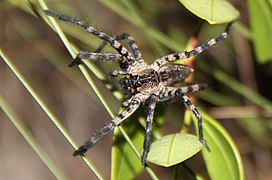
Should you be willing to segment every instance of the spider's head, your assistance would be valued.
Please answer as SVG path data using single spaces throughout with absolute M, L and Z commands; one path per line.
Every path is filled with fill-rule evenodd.
M 164 66 L 159 70 L 159 74 L 160 82 L 164 84 L 165 85 L 170 85 L 172 84 L 181 82 L 185 80 L 193 71 L 194 70 L 190 67 L 185 65 L 180 65 L 176 64 L 174 65 L 168 65 Z
M 130 94 L 132 94 L 136 92 L 138 87 L 141 86 L 137 80 L 138 80 L 138 76 L 134 75 L 136 76 L 132 75 L 128 74 L 127 76 L 126 74 L 126 77 L 120 79 L 119 82 L 119 83 L 122 88 L 122 90 L 125 95 Z

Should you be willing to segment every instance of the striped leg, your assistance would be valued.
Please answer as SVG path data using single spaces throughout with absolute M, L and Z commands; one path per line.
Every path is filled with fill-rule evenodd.
M 143 60 L 141 56 L 141 54 L 135 41 L 133 37 L 126 33 L 112 37 L 117 41 L 122 40 L 127 40 L 128 46 L 135 60 L 135 61 L 132 62 L 141 61 L 143 62 Z M 102 51 L 108 42 L 107 41 L 103 41 L 99 47 L 97 48 L 95 52 L 98 53 Z M 128 63 L 123 59 L 121 60 L 119 60 L 120 67 L 123 69 L 127 69 Z
M 178 91 L 183 94 L 191 93 L 200 91 L 205 89 L 208 86 L 205 84 L 196 84 L 192 85 L 178 88 L 176 87 L 165 87 L 163 94 L 162 92 L 159 99 L 160 103 L 161 102 L 169 100 L 175 97 L 177 92 Z
M 122 101 L 121 107 L 128 107 L 134 99 L 135 97 L 136 96 L 132 96 L 132 97 L 123 102 Z
M 131 115 L 139 106 L 141 102 L 141 101 L 135 98 L 125 110 L 116 117 L 109 123 L 107 124 L 86 142 L 84 145 L 80 146 L 78 150 L 74 151 L 73 155 L 75 156 L 80 155 L 84 155 L 88 150 L 90 148 L 96 144 L 98 142 L 107 134 L 117 126 Z
M 214 38 L 201 45 L 190 51 L 188 51 L 177 53 L 167 55 L 162 57 L 158 59 L 153 63 L 153 66 L 158 67 L 160 67 L 166 64 L 166 63 L 174 61 L 180 59 L 186 59 L 199 54 L 203 51 L 209 49 L 207 48 L 211 47 L 220 41 L 224 39 L 228 36 L 231 26 L 234 22 L 230 22 L 226 27 L 224 31 Z
M 180 90 L 182 89 L 178 89 L 176 92 L 176 95 L 180 97 L 185 105 L 187 107 L 191 110 L 196 118 L 197 118 L 198 122 L 198 127 L 199 137 L 200 141 L 207 150 L 209 153 L 210 151 L 210 149 L 206 142 L 204 138 L 202 122 L 202 117 L 199 112 L 196 108 L 192 103 L 188 97 Z
M 106 61 L 117 60 L 120 62 L 124 61 L 123 60 L 122 56 L 120 54 L 106 53 L 101 53 L 85 52 L 79 52 L 79 53 L 73 62 L 72 62 L 67 66 L 72 67 L 73 67 L 73 66 L 81 64 L 81 61 L 82 59 L 87 60 L 97 61 L 102 60 Z
M 197 92 L 203 90 L 207 88 L 207 84 L 196 84 L 192 85 L 183 87 L 177 88 L 177 90 L 184 94 L 189 93 Z
M 144 166 L 148 165 L 146 163 L 147 156 L 150 148 L 150 136 L 152 128 L 153 119 L 154 115 L 154 111 L 156 106 L 157 100 L 158 102 L 158 97 L 154 95 L 151 95 L 148 99 L 148 111 L 146 125 L 144 141 L 143 148 L 143 152 L 141 160 L 142 165 Z
M 75 18 L 60 14 L 56 12 L 49 10 L 45 10 L 45 13 L 49 16 L 56 18 L 62 21 L 68 22 L 79 26 L 86 30 L 90 33 L 107 42 L 121 55 L 127 59 L 129 64 L 133 64 L 134 60 L 135 61 L 129 51 L 116 40 L 112 37 L 103 32 L 101 32 L 96 29 L 90 25 L 85 22 Z
M 113 37 L 114 39 L 118 41 L 121 40 L 127 40 L 128 46 L 135 60 L 140 60 L 142 58 L 141 55 L 141 54 L 135 41 L 133 37 L 130 35 L 126 33 L 119 35 Z M 95 52 L 101 52 L 104 48 L 108 42 L 106 41 L 102 42 L 101 44 Z

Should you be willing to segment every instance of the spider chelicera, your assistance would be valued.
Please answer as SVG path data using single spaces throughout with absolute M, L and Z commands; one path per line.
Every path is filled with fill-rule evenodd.
M 90 148 L 95 145 L 98 141 L 135 112 L 142 102 L 148 105 L 143 151 L 141 161 L 142 165 L 147 166 L 146 161 L 150 146 L 150 138 L 155 108 L 157 103 L 169 100 L 177 96 L 183 101 L 184 105 L 190 109 L 198 121 L 198 128 L 199 140 L 208 151 L 211 150 L 204 139 L 202 123 L 202 118 L 199 112 L 186 95 L 188 93 L 196 92 L 205 89 L 206 85 L 204 84 L 198 84 L 182 87 L 173 87 L 172 84 L 184 81 L 194 70 L 190 67 L 185 65 L 175 64 L 166 65 L 167 63 L 182 59 L 187 59 L 198 54 L 219 42 L 228 36 L 232 22 L 227 25 L 224 31 L 214 38 L 190 51 L 181 52 L 167 55 L 156 59 L 155 62 L 150 65 L 147 64 L 142 57 L 133 37 L 128 34 L 124 34 L 112 37 L 96 29 L 85 22 L 75 18 L 60 14 L 50 10 L 45 10 L 46 14 L 60 20 L 75 24 L 83 28 L 95 36 L 103 40 L 103 42 L 95 52 L 80 52 L 75 59 L 69 66 L 79 65 L 82 59 L 95 61 L 102 60 L 106 61 L 117 60 L 120 65 L 121 71 L 115 70 L 108 75 L 115 77 L 119 75 L 125 76 L 119 80 L 119 84 L 122 88 L 123 93 L 126 95 L 130 95 L 130 98 L 122 103 L 122 107 L 125 107 L 124 111 L 119 114 L 112 120 L 96 133 L 83 145 L 73 153 L 74 156 L 83 155 Z M 102 50 L 108 42 L 118 53 L 101 53 Z M 120 44 L 119 40 L 126 40 L 128 44 L 129 50 Z

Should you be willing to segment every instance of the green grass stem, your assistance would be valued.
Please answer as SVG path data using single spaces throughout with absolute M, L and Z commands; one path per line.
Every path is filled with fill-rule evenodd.
M 0 106 L 9 119 L 20 133 L 31 147 L 37 154 L 42 161 L 54 175 L 57 179 L 63 179 L 61 180 L 68 179 L 49 156 L 43 149 L 33 136 L 31 133 L 23 123 L 14 112 L 3 97 L 0 94 Z
M 14 65 L 4 53 L 0 48 L 0 55 L 9 67 L 19 80 L 25 87 L 32 96 L 44 111 L 59 130 L 72 146 L 76 149 L 78 148 L 78 146 L 73 140 L 57 118 L 42 100 L 30 85 L 27 81 L 17 69 Z M 96 169 L 92 164 L 88 158 L 83 157 L 83 159 L 89 167 L 95 174 L 98 178 L 103 179 L 99 172 Z

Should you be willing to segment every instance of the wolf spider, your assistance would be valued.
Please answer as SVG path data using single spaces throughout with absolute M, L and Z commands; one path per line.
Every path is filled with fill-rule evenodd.
M 148 106 L 144 140 L 141 161 L 142 165 L 147 166 L 146 161 L 150 146 L 150 138 L 155 108 L 157 103 L 169 100 L 176 96 L 180 98 L 183 102 L 192 112 L 198 121 L 198 128 L 199 140 L 208 151 L 211 151 L 204 138 L 202 124 L 202 117 L 199 112 L 186 95 L 186 94 L 196 92 L 205 89 L 206 85 L 204 84 L 198 84 L 182 87 L 174 87 L 170 85 L 184 81 L 194 70 L 190 67 L 185 65 L 175 64 L 166 65 L 167 63 L 182 59 L 186 59 L 199 54 L 203 51 L 214 45 L 228 36 L 232 22 L 227 25 L 224 31 L 214 38 L 190 51 L 175 53 L 164 56 L 157 59 L 150 65 L 147 64 L 142 57 L 133 37 L 128 34 L 124 34 L 112 37 L 96 29 L 85 22 L 75 18 L 60 14 L 50 10 L 45 10 L 46 14 L 62 21 L 65 21 L 79 26 L 95 36 L 103 40 L 103 42 L 95 52 L 80 52 L 75 59 L 69 66 L 71 67 L 80 64 L 82 59 L 95 61 L 104 60 L 108 61 L 113 60 L 117 60 L 120 65 L 121 71 L 116 70 L 109 73 L 109 75 L 115 77 L 119 75 L 125 76 L 119 80 L 119 84 L 122 88 L 123 93 L 126 95 L 130 95 L 130 98 L 122 103 L 122 107 L 126 108 L 112 120 L 96 133 L 83 145 L 78 148 L 73 154 L 74 156 L 83 155 L 90 148 L 95 145 L 98 141 L 135 112 L 142 102 Z M 118 53 L 101 53 L 102 50 L 108 42 Z M 119 40 L 126 40 L 128 45 L 129 49 L 120 44 Z

